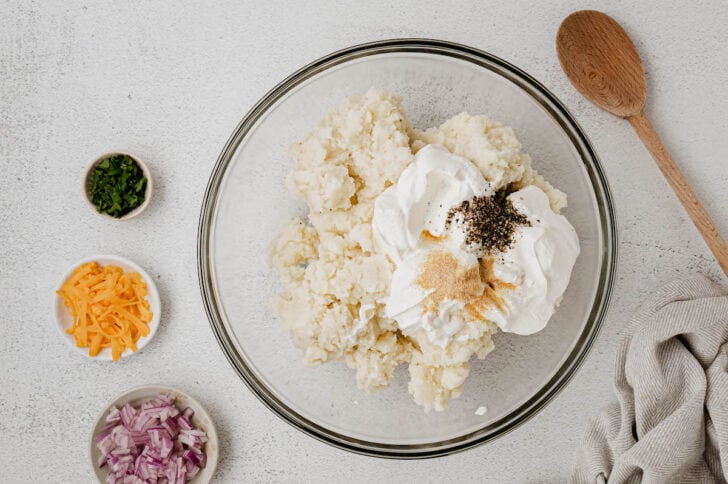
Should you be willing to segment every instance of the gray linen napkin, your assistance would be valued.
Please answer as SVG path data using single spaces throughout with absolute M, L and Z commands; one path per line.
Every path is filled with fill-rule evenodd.
M 622 342 L 617 355 L 614 382 L 618 403 L 609 404 L 589 426 L 577 453 L 577 459 L 570 482 L 590 484 L 606 481 L 610 484 L 627 483 L 703 483 L 724 482 L 728 471 L 728 299 L 719 286 L 700 275 L 668 284 L 650 298 L 633 318 L 630 335 Z

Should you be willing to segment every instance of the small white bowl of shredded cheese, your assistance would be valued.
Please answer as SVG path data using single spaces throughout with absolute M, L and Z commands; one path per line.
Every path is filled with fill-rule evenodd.
M 136 341 L 137 352 L 128 347 L 120 354 L 120 358 L 126 358 L 142 350 L 154 337 L 159 327 L 162 311 L 160 297 L 154 279 L 136 263 L 126 258 L 117 255 L 101 254 L 83 258 L 72 265 L 63 275 L 55 288 L 57 290 L 63 286 L 77 269 L 83 265 L 94 262 L 104 267 L 109 265 L 119 267 L 125 273 L 137 272 L 146 286 L 146 300 L 152 315 L 150 321 L 146 324 L 150 332 Z M 53 315 L 57 326 L 63 339 L 78 353 L 99 361 L 112 361 L 112 349 L 108 347 L 102 348 L 97 355 L 92 357 L 89 353 L 89 347 L 79 347 L 76 339 L 69 331 L 74 322 L 72 310 L 64 304 L 64 299 L 56 292 L 53 303 Z

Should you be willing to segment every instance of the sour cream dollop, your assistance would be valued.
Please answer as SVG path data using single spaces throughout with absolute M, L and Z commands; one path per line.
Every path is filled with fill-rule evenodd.
M 474 164 L 465 158 L 452 154 L 439 145 L 427 145 L 418 151 L 412 164 L 403 171 L 396 185 L 387 189 L 376 199 L 372 223 L 375 242 L 399 266 L 407 255 L 422 248 L 422 235 L 425 230 L 435 237 L 442 237 L 445 233 L 445 224 L 449 209 L 475 196 L 487 195 L 492 192 L 491 187 Z
M 531 226 L 519 226 L 515 236 L 515 242 L 511 248 L 495 257 L 493 266 L 494 274 L 499 280 L 516 285 L 515 289 L 502 291 L 499 295 L 507 302 L 502 310 L 494 306 L 485 316 L 496 323 L 502 331 L 525 335 L 540 331 L 545 327 L 559 304 L 568 285 L 573 267 L 580 252 L 579 240 L 575 230 L 565 217 L 551 211 L 547 195 L 538 187 L 528 186 L 509 195 L 508 198 L 516 209 L 528 218 Z
M 433 344 L 445 347 L 469 320 L 465 301 L 454 299 L 441 301 L 434 309 L 428 299 L 433 290 L 423 288 L 418 282 L 429 256 L 435 251 L 448 254 L 464 271 L 478 266 L 478 257 L 465 243 L 467 230 L 459 223 L 446 224 L 449 210 L 474 197 L 492 195 L 494 191 L 475 165 L 467 159 L 450 153 L 439 145 L 428 145 L 417 153 L 413 162 L 402 174 L 396 184 L 383 192 L 375 202 L 372 224 L 374 237 L 379 249 L 389 256 L 396 265 L 386 309 L 387 316 L 395 320 L 402 331 L 410 335 L 422 329 Z M 544 328 L 565 291 L 579 248 L 577 234 L 566 218 L 551 211 L 547 195 L 534 185 L 508 195 L 510 201 L 519 212 L 528 218 L 530 226 L 520 226 L 516 231 L 513 244 L 503 253 L 494 254 L 493 272 L 497 278 L 512 285 L 513 289 L 503 289 L 498 293 L 504 303 L 488 309 L 484 316 L 497 324 L 503 331 L 529 335 Z

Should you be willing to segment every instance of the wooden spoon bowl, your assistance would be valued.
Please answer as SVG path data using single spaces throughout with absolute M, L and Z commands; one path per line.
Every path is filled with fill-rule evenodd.
M 557 43 L 560 63 L 567 76 L 576 88 L 596 105 L 613 114 L 623 118 L 639 114 L 644 107 L 646 96 L 646 84 L 643 67 L 638 52 L 623 28 L 613 19 L 607 15 L 597 11 L 586 10 L 573 13 L 563 21 L 557 35 Z

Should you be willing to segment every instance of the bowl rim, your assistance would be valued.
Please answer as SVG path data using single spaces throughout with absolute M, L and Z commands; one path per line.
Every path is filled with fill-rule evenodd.
M 149 324 L 150 334 L 138 339 L 136 353 L 127 348 L 120 356 L 120 360 L 137 354 L 154 338 L 160 324 L 162 310 L 161 301 L 157 287 L 150 275 L 141 267 L 134 262 L 121 256 L 108 254 L 100 254 L 86 257 L 77 261 L 66 270 L 55 287 L 52 311 L 56 326 L 63 338 L 76 352 L 92 360 L 99 361 L 113 361 L 110 353 L 100 352 L 97 356 L 93 357 L 88 354 L 88 349 L 76 346 L 74 338 L 65 331 L 66 327 L 58 314 L 59 310 L 67 310 L 62 299 L 55 291 L 62 286 L 71 275 L 80 265 L 91 262 L 97 262 L 102 265 L 107 265 L 111 263 L 128 267 L 132 270 L 139 273 L 147 286 L 147 298 L 152 309 L 156 309 Z
M 449 455 L 487 443 L 512 431 L 541 411 L 569 382 L 583 362 L 598 336 L 604 321 L 611 298 L 616 269 L 618 248 L 616 217 L 610 189 L 597 155 L 588 138 L 566 107 L 541 83 L 517 67 L 487 52 L 464 45 L 442 40 L 415 38 L 400 38 L 359 44 L 326 55 L 297 70 L 265 94 L 244 116 L 227 141 L 214 166 L 203 197 L 198 227 L 198 277 L 204 307 L 214 334 L 224 354 L 238 375 L 258 399 L 275 414 L 294 427 L 319 441 L 350 452 L 377 457 L 399 459 L 419 459 Z M 422 53 L 439 55 L 466 61 L 500 75 L 514 83 L 541 105 L 562 128 L 581 158 L 590 180 L 598 206 L 603 248 L 596 298 L 587 319 L 587 324 L 570 352 L 556 372 L 535 394 L 499 420 L 456 438 L 422 444 L 394 444 L 367 441 L 350 437 L 324 427 L 298 414 L 277 398 L 246 363 L 244 354 L 237 358 L 234 342 L 225 330 L 221 307 L 215 287 L 209 248 L 216 211 L 218 190 L 228 165 L 240 143 L 262 115 L 283 96 L 303 82 L 330 68 L 358 58 L 387 53 Z
M 86 169 L 83 180 L 83 190 L 84 198 L 87 203 L 96 214 L 104 218 L 119 221 L 129 220 L 136 217 L 146 210 L 150 202 L 153 192 L 153 182 L 149 168 L 143 159 L 127 150 L 114 150 L 102 154 L 93 160 Z M 99 212 L 97 208 L 92 202 L 89 192 L 91 186 L 90 177 L 95 167 L 101 162 L 106 159 L 117 155 L 125 155 L 130 157 L 141 169 L 147 180 L 145 192 L 145 198 L 141 205 L 120 217 L 114 217 L 104 212 Z
M 105 418 L 107 413 L 112 406 L 117 405 L 121 402 L 127 403 L 128 401 L 135 400 L 127 398 L 132 394 L 139 392 L 144 393 L 148 392 L 154 395 L 161 393 L 167 392 L 183 396 L 195 412 L 195 415 L 201 415 L 210 423 L 207 430 L 208 444 L 214 444 L 214 451 L 212 452 L 205 450 L 207 461 L 205 468 L 209 474 L 207 481 L 200 481 L 197 477 L 191 482 L 195 483 L 210 482 L 211 478 L 214 474 L 219 460 L 219 442 L 215 425 L 213 420 L 205 409 L 205 407 L 187 393 L 171 386 L 158 384 L 146 384 L 131 388 L 117 395 L 111 400 L 107 402 L 91 428 L 88 451 L 89 462 L 97 479 L 102 483 L 106 482 L 99 477 L 100 468 L 94 460 L 95 445 L 94 441 L 97 435 L 97 429 Z M 150 398 L 152 397 L 139 397 L 138 398 Z

